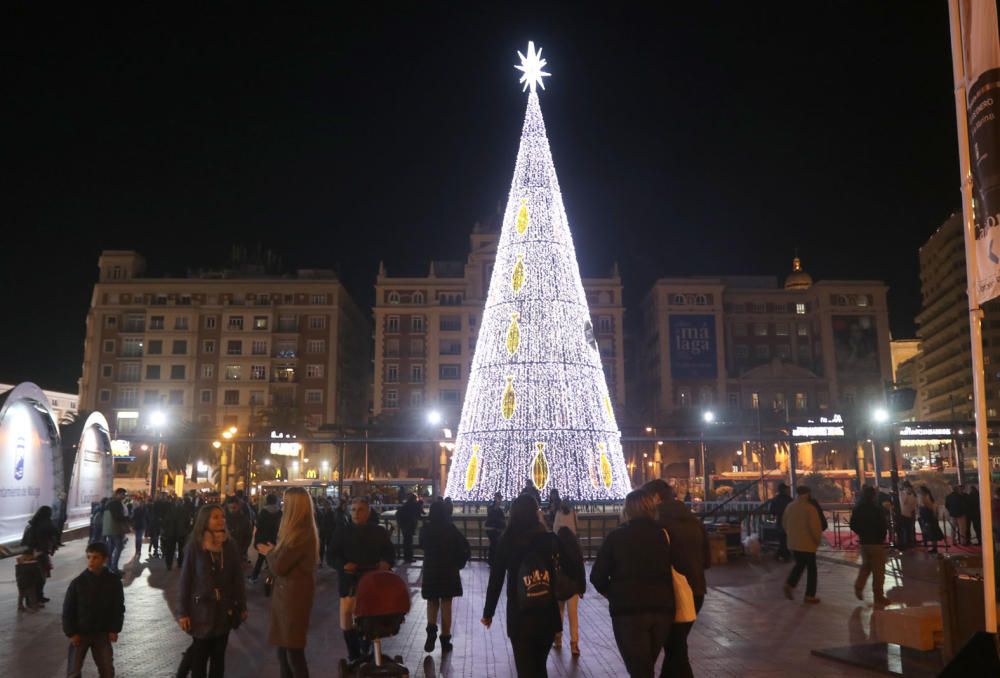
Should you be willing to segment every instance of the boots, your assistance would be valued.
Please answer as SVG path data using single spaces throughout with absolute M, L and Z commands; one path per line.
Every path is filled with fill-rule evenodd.
M 432 652 L 434 649 L 437 636 L 437 626 L 434 624 L 430 624 L 426 627 L 427 635 L 427 639 L 424 646 L 425 652 Z
M 442 652 L 451 652 L 453 648 L 450 635 L 441 635 L 440 638 L 441 648 Z
M 348 660 L 352 662 L 358 660 L 361 656 L 360 636 L 357 630 L 352 629 L 343 631 L 343 635 L 348 652 Z

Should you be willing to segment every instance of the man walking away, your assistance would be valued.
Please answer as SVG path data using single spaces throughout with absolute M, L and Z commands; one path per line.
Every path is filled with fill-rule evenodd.
M 128 520 L 126 516 L 123 502 L 126 492 L 123 488 L 118 488 L 105 508 L 103 519 L 103 534 L 109 550 L 110 556 L 109 570 L 114 574 L 120 575 L 119 562 L 124 546 L 124 540 L 128 530 Z
M 788 549 L 787 540 L 787 534 L 784 529 L 782 522 L 784 512 L 792 500 L 789 486 L 784 483 L 780 483 L 778 487 L 778 494 L 770 501 L 770 515 L 774 517 L 779 535 L 779 545 L 775 560 L 782 561 L 786 561 L 791 559 L 791 555 Z
M 89 649 L 92 653 L 101 678 L 110 678 L 114 676 L 112 643 L 116 642 L 123 625 L 125 608 L 123 586 L 119 578 L 105 568 L 108 558 L 108 547 L 102 543 L 91 543 L 86 547 L 87 569 L 70 583 L 64 600 L 62 620 L 64 633 L 70 638 L 67 672 L 68 678 L 79 678 L 82 674 L 82 666 Z
M 252 540 L 252 525 L 245 505 L 237 496 L 232 496 L 227 499 L 225 517 L 226 525 L 232 539 L 240 555 L 241 564 L 247 562 L 248 558 L 247 554 Z
M 506 519 L 502 504 L 503 498 L 501 493 L 497 492 L 494 496 L 493 503 L 487 508 L 487 515 L 484 526 L 489 540 L 488 560 L 488 564 L 492 566 L 496 553 L 497 546 L 501 536 L 506 526 Z
M 853 510 L 850 519 L 850 529 L 858 535 L 862 560 L 860 571 L 854 585 L 855 595 L 860 600 L 864 599 L 863 593 L 869 574 L 872 574 L 872 589 L 874 602 L 879 607 L 891 602 L 884 594 L 884 585 L 886 558 L 885 538 L 887 527 L 884 511 L 876 502 L 876 494 L 873 487 L 865 486 L 862 491 L 860 500 Z
M 414 562 L 413 548 L 413 538 L 420 518 L 423 514 L 423 510 L 418 502 L 415 494 L 409 493 L 403 505 L 397 510 L 397 524 L 402 536 L 403 546 L 403 559 L 406 563 L 410 563 Z
M 972 532 L 975 531 L 977 543 L 982 544 L 980 502 L 980 496 L 976 486 L 970 486 L 967 493 L 963 497 L 965 504 L 964 512 L 966 517 L 967 525 L 967 543 L 972 544 Z
M 954 543 L 959 544 L 968 544 L 969 542 L 967 518 L 965 514 L 965 498 L 962 491 L 963 487 L 959 485 L 955 487 L 945 500 L 945 506 L 951 520 L 955 534 Z
M 277 494 L 272 493 L 267 495 L 264 505 L 258 517 L 257 526 L 253 542 L 255 547 L 260 544 L 276 544 L 278 539 L 278 532 L 283 513 L 278 507 L 278 498 Z M 266 555 L 259 553 L 251 576 L 249 581 L 256 583 L 263 565 L 266 561 Z
M 820 599 L 816 597 L 817 581 L 816 551 L 821 541 L 822 532 L 819 513 L 811 502 L 811 490 L 804 485 L 796 489 L 796 499 L 788 505 L 783 514 L 783 525 L 795 563 L 783 588 L 787 598 L 793 599 L 793 591 L 805 569 L 807 576 L 806 593 L 803 601 L 809 603 L 819 603 Z

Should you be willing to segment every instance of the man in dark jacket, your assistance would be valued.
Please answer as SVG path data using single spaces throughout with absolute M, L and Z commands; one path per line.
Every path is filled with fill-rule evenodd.
M 862 490 L 860 500 L 852 512 L 850 520 L 850 529 L 858 535 L 862 559 L 862 564 L 854 586 L 855 595 L 859 600 L 863 600 L 863 591 L 869 575 L 872 575 L 873 598 L 876 605 L 884 605 L 891 602 L 884 594 L 884 585 L 886 558 L 885 538 L 887 529 L 887 524 L 884 511 L 877 503 L 877 496 L 874 488 L 866 485 Z
M 414 493 L 410 493 L 397 511 L 397 524 L 403 539 L 403 558 L 406 563 L 414 563 L 413 548 L 413 538 L 420 518 L 423 514 L 423 510 Z
M 492 566 L 496 553 L 497 545 L 506 526 L 506 519 L 502 503 L 503 497 L 501 492 L 495 493 L 493 503 L 487 508 L 487 515 L 484 526 L 489 540 L 488 560 L 488 564 Z
M 129 530 L 129 521 L 124 508 L 124 500 L 127 493 L 125 489 L 119 488 L 115 492 L 105 509 L 103 520 L 103 535 L 108 546 L 110 555 L 109 570 L 115 574 L 120 574 L 119 562 L 124 546 L 125 537 Z
M 258 516 L 257 527 L 253 541 L 254 546 L 261 544 L 276 544 L 278 531 L 282 517 L 282 512 L 278 507 L 278 496 L 272 493 L 267 495 L 264 505 Z M 257 560 L 250 578 L 251 582 L 256 582 L 266 558 L 263 554 L 258 553 Z
M 241 564 L 249 561 L 247 554 L 252 540 L 253 528 L 244 502 L 234 495 L 227 499 L 225 516 L 227 528 L 240 555 Z
M 105 568 L 108 558 L 108 547 L 102 543 L 90 543 L 86 549 L 87 569 L 70 583 L 64 601 L 62 619 L 64 633 L 70 638 L 67 673 L 70 678 L 81 677 L 82 667 L 88 650 L 90 650 L 102 678 L 114 676 L 112 643 L 116 642 L 123 625 L 125 608 L 123 586 L 119 578 Z
M 981 526 L 980 497 L 978 490 L 976 486 L 969 486 L 967 494 L 963 495 L 964 505 L 964 511 L 967 522 L 967 540 L 970 545 L 972 541 L 972 532 L 975 531 L 977 543 L 982 543 Z
M 328 564 L 339 571 L 340 623 L 348 651 L 349 661 L 355 662 L 368 654 L 367 648 L 363 646 L 361 636 L 355 628 L 354 619 L 355 598 L 358 580 L 363 573 L 372 570 L 389 570 L 395 561 L 395 552 L 387 530 L 376 522 L 369 520 L 371 514 L 368 498 L 360 497 L 354 500 L 351 507 L 352 523 L 335 531 L 327 551 Z
M 643 489 L 652 494 L 657 502 L 657 521 L 670 535 L 670 550 L 673 567 L 686 577 L 693 593 L 696 612 L 700 612 L 707 589 L 704 571 L 710 567 L 710 552 L 707 533 L 701 520 L 694 516 L 689 507 L 675 498 L 672 488 L 660 478 L 646 484 Z M 688 655 L 687 640 L 694 622 L 672 624 L 670 634 L 665 647 L 665 657 L 661 670 L 661 678 L 674 677 L 688 678 L 693 675 Z
M 778 494 L 771 499 L 769 514 L 774 517 L 776 521 L 776 525 L 779 535 L 779 545 L 775 560 L 786 561 L 791 559 L 791 554 L 787 546 L 787 534 L 782 525 L 782 517 L 785 510 L 792 501 L 790 494 L 790 489 L 788 485 L 784 483 L 780 483 L 778 487 Z
M 968 524 L 967 517 L 965 513 L 965 500 L 962 486 L 956 486 L 949 495 L 945 498 L 945 506 L 951 519 L 956 536 L 956 543 L 969 544 Z
M 183 555 L 184 545 L 192 527 L 194 509 L 190 498 L 186 497 L 182 499 L 176 499 L 171 507 L 163 526 L 161 539 L 166 569 L 171 571 L 175 552 L 177 555 L 178 567 L 183 566 Z

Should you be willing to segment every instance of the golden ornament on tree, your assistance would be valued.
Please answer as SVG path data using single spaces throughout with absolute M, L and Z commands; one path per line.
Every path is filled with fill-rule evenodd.
M 525 269 L 523 259 L 523 254 L 518 254 L 516 257 L 516 263 L 513 270 L 511 282 L 512 288 L 515 293 L 519 292 L 525 281 Z
M 540 491 L 544 489 L 548 481 L 549 473 L 548 463 L 544 453 L 545 442 L 535 442 L 537 450 L 531 464 L 531 478 L 536 488 Z
M 513 376 L 506 376 L 506 384 L 502 396 L 501 411 L 503 418 L 507 420 L 511 419 L 514 413 L 516 405 L 516 395 L 513 386 Z
M 517 232 L 521 235 L 526 233 L 529 223 L 529 218 L 526 199 L 522 199 L 520 208 L 519 209 L 516 220 L 516 226 Z
M 599 443 L 598 447 L 600 451 L 599 458 L 600 473 L 602 482 L 606 488 L 610 488 L 613 480 L 612 473 L 612 468 L 606 453 L 606 447 L 604 443 Z
M 604 403 L 605 409 L 610 417 L 614 417 L 613 408 L 609 396 L 605 395 L 604 398 Z
M 518 320 L 520 315 L 516 312 L 512 312 L 511 315 L 511 321 L 507 331 L 506 346 L 508 354 L 512 355 L 517 352 L 520 342 L 520 332 Z
M 479 469 L 479 457 L 478 453 L 481 445 L 475 444 L 472 447 L 472 453 L 467 467 L 465 484 L 466 490 L 471 490 L 475 485 L 477 480 Z

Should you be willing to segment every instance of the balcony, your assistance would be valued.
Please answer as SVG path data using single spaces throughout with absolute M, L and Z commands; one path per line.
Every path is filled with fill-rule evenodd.
M 291 349 L 285 350 L 276 350 L 272 357 L 279 359 L 297 359 L 297 350 Z

